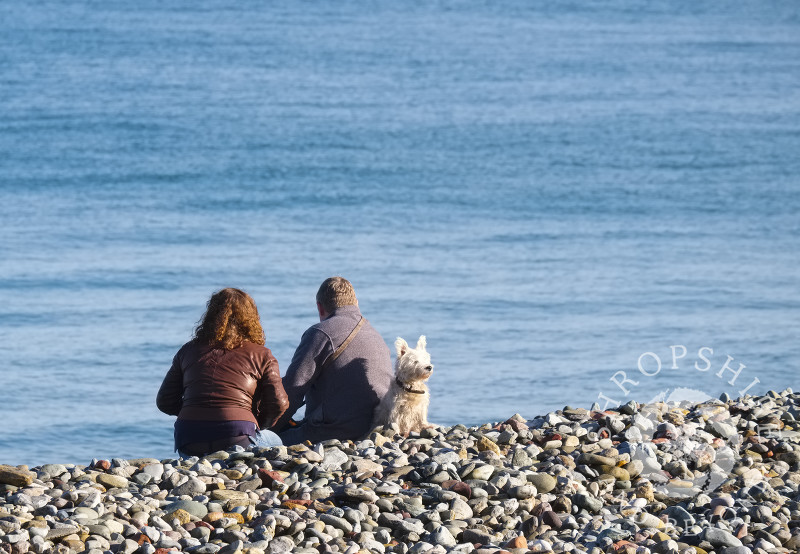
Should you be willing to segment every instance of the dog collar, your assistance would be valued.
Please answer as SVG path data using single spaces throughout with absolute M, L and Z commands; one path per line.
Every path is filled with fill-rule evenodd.
M 417 390 L 413 389 L 411 385 L 409 384 L 404 383 L 399 380 L 399 378 L 396 378 L 395 381 L 397 384 L 399 386 L 405 391 L 409 393 L 418 394 L 425 394 L 425 390 Z

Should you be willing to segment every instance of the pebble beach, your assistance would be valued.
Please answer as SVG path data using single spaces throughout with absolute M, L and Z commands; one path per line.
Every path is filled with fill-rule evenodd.
M 392 553 L 403 554 L 567 552 L 646 554 L 708 553 L 733 554 L 797 552 L 800 548 L 800 395 L 788 390 L 757 396 L 689 403 L 626 404 L 607 410 L 566 407 L 529 420 L 515 414 L 505 421 L 475 426 L 435 427 L 403 438 L 391 428 L 378 429 L 362 441 L 326 441 L 320 444 L 218 452 L 202 458 L 92 460 L 87 466 L 55 463 L 34 467 L 0 465 L 0 551 L 10 553 L 32 552 L 254 554 Z

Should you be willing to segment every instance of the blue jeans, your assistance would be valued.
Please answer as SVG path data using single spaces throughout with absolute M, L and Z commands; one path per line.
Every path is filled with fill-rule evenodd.
M 291 427 L 281 432 L 279 436 L 279 440 L 281 440 L 283 445 L 289 446 L 305 442 L 303 426 L 299 425 L 300 426 Z
M 270 447 L 279 446 L 284 444 L 279 436 L 272 431 L 264 429 L 266 430 L 261 430 L 254 436 L 249 437 L 253 446 L 262 447 Z
M 233 445 L 229 439 L 224 439 L 215 444 L 215 441 L 203 444 L 187 445 L 188 446 L 202 449 L 202 452 L 196 449 L 195 453 L 186 452 L 179 449 L 177 451 L 180 457 L 186 458 L 208 454 L 217 450 L 225 450 L 231 448 L 235 448 L 248 446 L 253 447 L 268 447 L 279 446 L 283 444 L 279 436 L 274 432 L 267 430 L 262 430 L 251 436 L 243 435 L 237 445 L 235 440 Z

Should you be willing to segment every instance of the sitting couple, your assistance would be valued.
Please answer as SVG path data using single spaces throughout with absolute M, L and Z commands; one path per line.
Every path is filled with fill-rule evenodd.
M 235 446 L 294 444 L 332 439 L 357 439 L 369 433 L 374 409 L 388 390 L 393 377 L 389 350 L 381 336 L 361 315 L 352 285 L 342 277 L 332 277 L 322 283 L 316 298 L 320 321 L 304 333 L 285 376 L 281 379 L 277 362 L 266 344 L 255 301 L 240 289 L 228 288 L 213 294 L 192 340 L 178 351 L 158 393 L 157 406 L 164 413 L 178 416 L 175 426 L 175 448 L 183 456 L 200 456 Z M 291 418 L 304 403 L 307 409 L 304 420 L 294 427 Z

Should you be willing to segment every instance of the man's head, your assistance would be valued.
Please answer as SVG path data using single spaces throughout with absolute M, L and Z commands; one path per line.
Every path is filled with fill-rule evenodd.
M 321 285 L 317 293 L 316 298 L 317 304 L 321 320 L 330 315 L 339 307 L 358 304 L 354 290 L 351 283 L 346 279 L 337 276 L 326 279 Z

